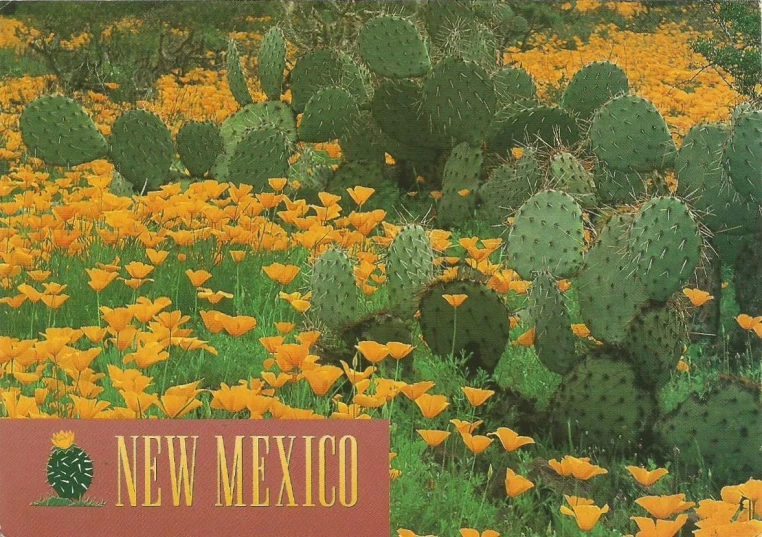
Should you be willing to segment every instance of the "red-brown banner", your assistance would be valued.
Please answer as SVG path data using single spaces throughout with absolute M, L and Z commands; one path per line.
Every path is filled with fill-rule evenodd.
M 131 537 L 135 535 L 170 537 L 206 537 L 229 534 L 242 536 L 389 537 L 389 426 L 387 421 L 169 420 L 112 421 L 62 420 L 0 420 L 0 533 L 6 537 Z

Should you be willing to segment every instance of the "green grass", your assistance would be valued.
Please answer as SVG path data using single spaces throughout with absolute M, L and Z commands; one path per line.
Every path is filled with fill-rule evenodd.
M 55 496 L 51 496 L 34 502 L 30 505 L 37 507 L 102 507 L 106 505 L 106 502 L 101 500 L 96 500 L 85 498 L 77 500 L 73 500 L 62 498 Z

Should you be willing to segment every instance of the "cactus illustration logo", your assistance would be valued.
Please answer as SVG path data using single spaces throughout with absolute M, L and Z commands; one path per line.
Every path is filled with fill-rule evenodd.
M 39 506 L 102 506 L 103 502 L 82 499 L 92 483 L 94 475 L 94 468 L 92 460 L 85 450 L 74 443 L 75 435 L 73 431 L 61 431 L 53 434 L 51 439 L 53 446 L 47 465 L 47 481 L 54 490 L 57 496 L 38 501 L 33 504 Z

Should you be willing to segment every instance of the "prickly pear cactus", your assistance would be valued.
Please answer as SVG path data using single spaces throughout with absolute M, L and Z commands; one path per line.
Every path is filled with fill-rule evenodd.
M 602 61 L 589 64 L 580 69 L 574 76 L 568 85 L 562 97 L 561 103 L 562 107 L 574 113 L 580 118 L 589 119 L 595 112 L 599 108 L 611 98 L 625 94 L 629 91 L 629 83 L 627 75 L 622 68 L 608 61 Z
M 343 159 L 350 161 L 358 161 L 383 162 L 385 158 L 384 136 L 378 124 L 369 111 L 361 111 L 354 118 L 340 138 L 340 145 Z
M 482 368 L 489 372 L 494 370 L 509 340 L 510 327 L 508 310 L 500 297 L 492 290 L 480 283 L 467 280 L 457 280 L 445 283 L 441 282 L 430 285 L 424 293 L 419 306 L 420 316 L 419 321 L 424 341 L 435 354 L 445 356 L 453 352 L 458 357 L 462 352 L 470 355 L 466 365 L 473 371 Z M 443 295 L 458 295 L 464 293 L 468 298 L 456 309 L 446 301 Z
M 232 40 L 228 43 L 227 64 L 227 79 L 230 90 L 239 106 L 243 107 L 252 103 L 253 101 L 247 84 L 245 71 L 241 63 L 241 59 L 234 41 Z
M 423 90 L 417 83 L 411 80 L 385 80 L 376 88 L 371 104 L 371 110 L 373 117 L 384 133 L 404 146 L 407 145 L 437 149 L 449 148 L 449 137 L 439 128 L 434 129 L 433 124 L 427 116 L 421 113 L 421 103 L 423 99 Z
M 281 96 L 284 77 L 284 72 L 286 68 L 286 41 L 280 28 L 273 26 L 267 32 L 264 37 L 259 51 L 258 64 L 258 74 L 262 89 L 270 100 L 277 101 Z
M 759 463 L 762 443 L 762 430 L 759 426 L 762 416 L 759 386 L 746 381 L 727 379 L 722 381 L 702 399 L 693 394 L 674 411 L 660 419 L 657 425 L 660 442 L 667 450 L 679 448 L 681 463 L 697 468 L 711 468 L 712 476 L 720 483 L 741 482 L 750 478 L 762 478 L 762 467 Z
M 762 202 L 762 140 L 762 110 L 740 113 L 734 120 L 730 137 L 727 142 L 723 154 L 724 167 L 734 186 L 740 195 L 749 200 L 758 203 Z
M 616 170 L 646 172 L 668 167 L 674 159 L 676 147 L 665 121 L 654 105 L 647 100 L 636 96 L 625 95 L 613 98 L 599 108 L 592 120 L 590 135 L 593 150 L 596 156 L 610 168 Z
M 488 144 L 491 150 L 500 154 L 504 154 L 512 148 L 526 145 L 557 146 L 571 146 L 579 141 L 579 129 L 573 117 L 563 109 L 551 106 L 539 105 L 534 107 L 516 111 L 512 106 L 504 109 L 496 114 L 490 130 Z
M 337 249 L 332 249 L 327 251 L 316 260 L 311 277 L 312 303 L 312 311 L 322 323 L 330 329 L 337 332 L 352 322 L 360 319 L 360 306 L 358 289 L 356 283 L 351 262 L 345 253 Z
M 478 217 L 492 224 L 505 224 L 507 218 L 511 215 L 538 190 L 542 182 L 542 172 L 533 151 L 527 150 L 515 167 L 506 162 L 493 169 L 488 180 L 477 191 Z
M 472 217 L 476 202 L 476 192 L 480 184 L 481 172 L 484 156 L 482 149 L 478 147 L 473 147 L 464 141 L 454 148 L 445 165 L 442 189 L 443 195 L 438 212 L 438 222 L 440 226 L 445 228 L 468 221 Z
M 447 57 L 436 64 L 424 80 L 422 112 L 436 130 L 440 130 L 446 135 L 458 141 L 477 143 L 482 140 L 495 112 L 496 106 L 495 88 L 489 75 L 483 68 L 474 63 L 451 57 Z
M 315 143 L 332 141 L 346 134 L 359 114 L 359 109 L 355 100 L 349 92 L 339 87 L 326 87 L 316 92 L 306 104 L 298 130 L 300 141 Z
M 638 448 L 638 441 L 656 412 L 656 403 L 652 393 L 639 387 L 633 368 L 613 354 L 594 354 L 579 364 L 564 378 L 555 395 L 552 403 L 553 435 L 558 441 L 567 441 L 570 436 L 574 441 L 610 450 L 635 452 Z
M 677 291 L 691 278 L 700 259 L 703 242 L 697 224 L 689 210 L 683 202 L 675 198 L 660 197 L 655 198 L 643 205 L 634 220 L 630 232 L 632 258 L 636 266 L 632 270 L 637 270 L 649 297 L 655 300 L 664 301 Z
M 425 287 L 433 278 L 435 255 L 425 229 L 419 225 L 412 224 L 405 227 L 396 235 L 388 249 L 386 257 L 386 272 L 387 278 L 386 287 L 391 311 L 402 318 L 411 318 L 417 309 L 420 298 L 420 294 Z
M 521 206 L 514 219 L 508 239 L 507 252 L 511 267 L 526 279 L 532 279 L 534 272 L 545 271 L 560 279 L 573 275 L 581 265 L 583 260 L 584 228 L 581 209 L 571 196 L 560 191 L 548 190 L 537 193 Z
M 236 145 L 235 150 L 228 161 L 227 175 L 224 180 L 239 183 L 249 184 L 263 189 L 268 179 L 287 176 L 289 170 L 290 144 L 285 133 L 272 127 L 262 127 L 250 130 Z
M 362 75 L 357 65 L 346 55 L 325 49 L 316 49 L 306 53 L 299 58 L 290 74 L 290 85 L 292 93 L 291 107 L 298 113 L 303 112 L 310 98 L 321 89 L 334 86 L 343 88 L 351 94 L 360 105 L 368 100 L 368 92 Z
M 669 305 L 655 305 L 641 312 L 632 322 L 624 346 L 632 354 L 632 364 L 642 385 L 650 389 L 659 389 L 668 382 L 675 371 L 682 352 L 682 348 L 687 336 L 687 327 L 682 313 L 673 306 Z
M 536 332 L 536 337 L 534 347 L 540 361 L 550 370 L 559 374 L 566 374 L 573 368 L 577 361 L 575 350 L 575 337 L 571 330 L 571 321 L 566 306 L 564 297 L 557 285 L 557 281 L 547 273 L 538 274 L 529 290 L 529 313 L 532 318 Z
M 224 149 L 223 140 L 219 129 L 214 123 L 190 121 L 184 124 L 178 132 L 176 138 L 176 142 L 181 161 L 193 177 L 202 177 L 211 169 L 217 158 Z
M 23 141 L 27 146 L 31 155 L 41 159 L 48 164 L 56 166 L 73 166 L 103 157 L 107 151 L 107 142 L 98 130 L 94 122 L 78 103 L 69 98 L 59 95 L 49 95 L 37 98 L 26 106 L 19 119 L 19 124 Z
M 94 474 L 93 462 L 85 451 L 74 443 L 74 432 L 61 432 L 53 435 L 53 447 L 47 465 L 47 480 L 59 497 L 70 500 L 79 500 L 85 493 L 91 485 Z
M 583 209 L 591 209 L 597 205 L 595 184 L 592 175 L 575 156 L 567 152 L 559 152 L 552 157 L 549 166 L 550 181 L 553 187 L 570 194 L 579 204 Z
M 518 67 L 504 67 L 492 75 L 498 102 L 501 109 L 518 101 L 533 100 L 537 98 L 537 89 L 535 81 L 529 73 L 523 69 Z
M 597 162 L 593 171 L 594 182 L 596 186 L 598 199 L 603 203 L 613 205 L 633 204 L 646 197 L 648 189 L 649 174 L 633 171 L 624 171 L 611 169 L 601 162 Z
M 112 128 L 112 133 L 109 139 L 111 146 L 111 159 L 117 171 L 139 192 L 159 188 L 167 179 L 174 156 L 174 146 L 169 129 L 157 115 L 143 109 L 136 109 L 125 112 L 117 119 Z
M 624 341 L 628 333 L 629 326 L 648 298 L 637 271 L 632 270 L 629 258 L 629 231 L 634 218 L 633 214 L 617 214 L 611 218 L 604 228 L 596 242 L 585 255 L 584 264 L 577 277 L 575 287 L 577 291 L 581 316 L 594 337 L 607 343 L 614 344 Z
M 361 30 L 358 37 L 358 46 L 360 55 L 374 73 L 380 76 L 392 78 L 398 78 L 419 77 L 424 75 L 432 68 L 425 42 L 415 25 L 407 19 L 390 15 L 381 15 L 367 21 Z

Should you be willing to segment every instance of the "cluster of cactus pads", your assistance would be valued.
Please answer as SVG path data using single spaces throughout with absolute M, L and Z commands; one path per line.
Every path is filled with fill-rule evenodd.
M 552 428 L 560 438 L 591 436 L 620 449 L 635 445 L 642 435 L 657 432 L 666 444 L 683 448 L 697 439 L 703 456 L 719 448 L 710 428 L 735 415 L 759 415 L 760 402 L 729 381 L 705 401 L 687 401 L 676 414 L 721 413 L 711 420 L 695 419 L 690 429 L 659 413 L 655 395 L 673 373 L 688 331 L 680 295 L 709 249 L 743 276 L 735 281 L 742 310 L 760 313 L 760 203 L 762 199 L 762 112 L 739 106 L 731 123 L 698 125 L 687 134 L 679 150 L 664 118 L 650 101 L 631 93 L 627 73 L 609 61 L 592 63 L 577 71 L 556 104 L 540 100 L 535 82 L 524 69 L 506 64 L 497 45 L 526 30 L 526 22 L 503 3 L 465 0 L 427 0 L 409 18 L 380 12 L 367 19 L 352 48 L 302 50 L 292 67 L 287 60 L 287 34 L 277 25 L 266 32 L 258 56 L 258 77 L 267 101 L 254 102 L 240 54 L 231 42 L 227 67 L 229 86 L 241 109 L 221 124 L 188 122 L 174 138 L 159 117 L 140 109 L 124 112 L 105 139 L 80 105 L 63 96 L 43 96 L 29 105 L 20 118 L 21 133 L 30 153 L 55 166 L 72 166 L 105 156 L 137 191 L 153 190 L 170 179 L 176 150 L 189 174 L 265 188 L 270 177 L 303 176 L 305 165 L 311 170 L 309 181 L 302 180 L 304 196 L 324 190 L 345 194 L 345 189 L 361 184 L 385 192 L 414 185 L 443 193 L 436 207 L 438 227 L 455 227 L 477 218 L 507 231 L 504 260 L 523 280 L 531 280 L 527 310 L 536 330 L 535 351 L 547 369 L 564 376 L 553 406 Z M 396 341 L 412 338 L 416 310 L 423 339 L 436 354 L 468 354 L 470 368 L 494 369 L 509 342 L 509 307 L 478 273 L 461 271 L 455 280 L 439 280 L 437 259 L 424 228 L 410 224 L 398 232 L 387 252 L 387 309 L 369 312 L 356 286 L 351 257 L 335 248 L 316 260 L 312 277 L 314 319 L 351 347 L 357 338 Z M 298 150 L 304 156 L 312 143 L 339 141 L 344 159 L 337 169 L 293 161 Z M 576 319 L 587 324 L 595 343 L 572 336 L 569 326 Z M 730 472 L 745 469 L 752 454 L 740 447 Z M 442 297 L 448 294 L 467 294 L 469 299 L 455 311 Z M 559 291 L 559 280 L 571 281 L 569 293 Z M 676 192 L 665 178 L 673 172 L 678 182 Z M 386 153 L 397 161 L 393 167 L 386 163 Z M 719 301 L 720 288 L 710 290 Z

